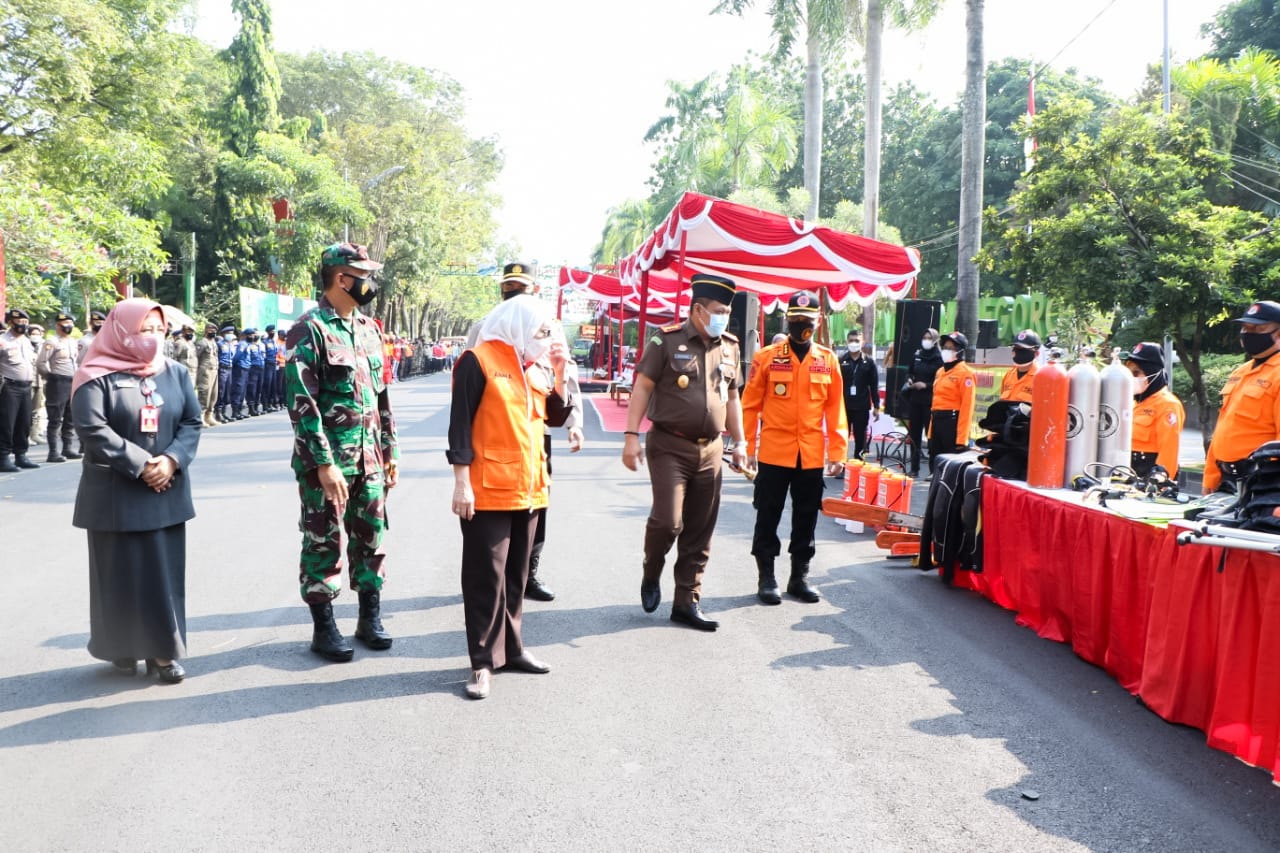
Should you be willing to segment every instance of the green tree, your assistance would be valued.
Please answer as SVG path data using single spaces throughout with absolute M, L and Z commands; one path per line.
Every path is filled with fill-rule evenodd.
M 979 256 L 985 265 L 1004 268 L 1032 289 L 1042 290 L 1075 307 L 1110 313 L 1148 338 L 1168 332 L 1187 372 L 1203 417 L 1209 410 L 1200 363 L 1206 328 L 1252 297 L 1255 288 L 1264 293 L 1278 276 L 1272 269 L 1280 248 L 1260 214 L 1212 203 L 1210 190 L 1227 170 L 1227 159 L 1214 151 L 1208 130 L 1177 113 L 1166 117 L 1142 107 L 1126 107 L 1111 114 L 1096 139 L 1084 130 L 1094 106 L 1083 99 L 1065 98 L 1036 117 L 1032 127 L 1040 143 L 1035 166 L 1010 199 L 1012 215 L 989 223 L 1000 231 Z
M 1280 54 L 1280 12 L 1274 0 L 1238 0 L 1223 7 L 1210 23 L 1204 25 L 1201 30 L 1212 39 L 1213 47 L 1208 56 L 1221 60 L 1230 60 L 1250 48 L 1257 48 Z

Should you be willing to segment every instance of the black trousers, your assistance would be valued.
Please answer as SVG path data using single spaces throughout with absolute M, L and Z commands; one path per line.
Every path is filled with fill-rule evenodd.
M 498 669 L 523 652 L 521 625 L 524 595 L 533 536 L 537 521 L 537 514 L 528 510 L 476 511 L 470 521 L 460 519 L 463 541 L 461 580 L 468 651 L 473 669 Z
M 924 436 L 925 431 L 929 424 L 931 403 L 931 394 L 920 391 L 913 391 L 908 407 L 908 433 L 910 440 L 910 462 L 911 472 L 913 476 L 919 473 Z
M 816 552 L 814 536 L 824 488 L 822 468 L 808 469 L 759 463 L 754 488 L 753 505 L 757 512 L 751 552 L 755 557 L 776 558 L 782 550 L 777 530 L 789 491 L 792 501 L 791 534 L 789 549 L 792 565 L 807 564 Z
M 854 441 L 854 446 L 851 458 L 862 458 L 868 444 L 868 428 L 870 420 L 870 408 L 864 403 L 846 401 L 845 407 L 850 434 Z
M 51 456 L 57 455 L 57 440 L 60 434 L 63 452 L 70 449 L 74 434 L 70 404 L 72 376 L 50 375 L 45 379 L 45 405 L 47 416 L 46 438 Z
M 929 447 L 930 465 L 931 472 L 936 471 L 936 460 L 942 455 L 956 452 L 959 446 L 957 433 L 958 423 L 958 412 L 947 410 L 933 410 L 931 414 Z
M 27 454 L 29 446 L 29 434 L 32 417 L 32 382 L 7 379 L 3 383 L 3 390 L 0 390 L 0 457 L 12 454 L 23 456 Z
M 538 568 L 546 537 L 547 523 L 546 518 L 549 507 L 536 510 L 537 524 L 533 540 L 530 561 L 530 575 L 535 574 Z M 547 460 L 548 475 L 552 474 L 551 456 L 552 444 L 550 433 L 544 432 L 544 448 Z

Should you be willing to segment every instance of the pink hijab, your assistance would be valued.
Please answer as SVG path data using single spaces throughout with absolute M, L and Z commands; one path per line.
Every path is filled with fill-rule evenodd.
M 139 333 L 143 322 L 153 309 L 163 311 L 159 304 L 147 299 L 131 298 L 117 303 L 108 314 L 102 327 L 93 339 L 84 358 L 73 377 L 72 394 L 83 384 L 110 373 L 124 372 L 146 377 L 165 369 L 165 360 L 161 343 L 155 335 Z

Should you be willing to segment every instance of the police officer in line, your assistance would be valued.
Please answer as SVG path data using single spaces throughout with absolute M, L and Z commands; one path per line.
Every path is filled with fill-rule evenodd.
M 1169 478 L 1177 476 L 1181 435 L 1185 419 L 1185 412 L 1182 404 L 1169 388 L 1162 347 L 1157 343 L 1143 342 L 1136 345 L 1131 352 L 1121 354 L 1120 359 L 1134 376 L 1131 453 L 1131 466 L 1139 477 L 1148 478 L 1156 465 L 1163 467 Z
M 72 335 L 75 328 L 75 318 L 67 313 L 59 313 L 56 318 L 55 337 L 43 342 L 37 360 L 37 370 L 44 382 L 45 409 L 47 416 L 46 439 L 48 446 L 47 462 L 54 463 L 81 458 L 81 454 L 74 449 L 73 441 L 75 433 L 71 413 L 71 383 L 77 367 L 78 345 Z M 59 436 L 61 440 L 61 451 L 59 447 Z
M 939 347 L 942 363 L 934 379 L 930 418 L 929 451 L 931 471 L 936 471 L 938 456 L 961 451 L 967 447 L 976 404 L 976 379 L 972 369 L 965 361 L 968 344 L 967 337 L 958 331 L 939 338 Z
M 234 419 L 231 409 L 231 401 L 234 364 L 234 360 L 238 347 L 235 325 L 227 324 L 220 329 L 217 342 L 218 352 L 218 394 L 215 406 L 215 415 L 218 422 L 225 423 Z
M 389 395 L 382 381 L 380 335 L 372 319 L 357 310 L 373 301 L 378 285 L 370 275 L 383 265 L 370 259 L 364 246 L 344 243 L 331 245 L 322 251 L 320 273 L 324 292 L 318 303 L 290 328 L 287 343 L 292 355 L 286 367 L 288 409 L 295 436 L 292 464 L 299 486 L 303 540 L 299 566 L 300 594 L 311 610 L 314 626 L 311 651 L 329 661 L 350 661 L 355 651 L 337 628 L 331 603 L 342 587 L 342 538 L 346 532 L 350 585 L 358 594 L 359 614 L 354 636 L 370 649 L 387 650 L 394 640 L 384 629 L 380 617 L 380 592 L 384 582 L 386 493 L 396 485 L 399 449 Z
M 46 444 L 46 430 L 48 419 L 46 408 L 44 382 L 39 369 L 39 354 L 45 342 L 45 328 L 35 323 L 29 323 L 28 328 L 28 336 L 37 355 L 37 368 L 32 387 L 32 416 L 29 434 L 29 448 Z
M 30 424 L 32 416 L 33 385 L 36 375 L 36 353 L 28 334 L 29 316 L 24 309 L 10 308 L 4 318 L 9 329 L 0 336 L 0 472 L 14 473 L 22 469 L 31 469 L 41 467 L 28 458 Z
M 264 330 L 264 334 L 261 344 L 263 351 L 263 366 L 259 397 L 260 412 L 274 412 L 277 408 L 277 402 L 275 394 L 278 350 L 274 325 L 267 325 Z
M 859 330 L 853 329 L 846 334 L 846 351 L 840 356 L 839 364 L 845 412 L 850 433 L 854 440 L 853 458 L 861 459 L 867 447 L 869 422 L 873 416 L 877 421 L 880 413 L 879 374 L 873 358 L 873 348 L 870 342 L 863 344 Z
M 216 324 L 209 322 L 204 325 L 202 337 L 194 342 L 197 366 L 194 375 L 197 398 L 201 406 L 203 424 L 208 427 L 217 426 L 219 422 L 215 417 L 215 409 L 218 393 L 219 354 Z
M 252 357 L 249 336 L 253 329 L 244 329 L 240 334 L 233 356 L 232 368 L 231 389 L 229 402 L 232 413 L 232 420 L 242 420 L 248 417 L 246 406 L 247 389 L 252 363 Z
M 89 327 L 78 340 L 77 364 L 83 362 L 86 353 L 94 338 L 100 330 L 105 320 L 105 313 L 96 310 L 90 312 L 89 321 Z
M 540 561 L 546 540 L 548 506 L 534 510 L 538 517 L 533 543 L 524 598 L 545 602 L 554 600 L 555 594 L 539 575 Z M 566 370 L 564 376 L 566 395 L 565 404 L 569 411 L 562 425 L 568 430 L 570 451 L 575 453 L 581 450 L 584 442 L 582 427 L 582 402 L 580 388 L 574 370 Z M 538 288 L 532 266 L 521 261 L 505 264 L 500 282 L 501 297 L 503 301 L 519 295 L 536 295 Z M 549 477 L 552 473 L 551 451 L 552 443 L 550 432 L 544 429 L 544 449 Z M 474 347 L 478 339 L 480 322 L 476 322 L 467 333 L 467 349 Z M 543 358 L 540 364 L 549 385 L 554 383 L 554 373 L 549 358 Z
M 821 596 L 807 581 L 810 562 L 815 552 L 815 531 L 822 500 L 824 464 L 828 475 L 835 476 L 843 472 L 848 430 L 841 365 L 833 351 L 813 340 L 820 315 L 818 294 L 801 291 L 792 295 L 786 312 L 787 340 L 764 348 L 755 354 L 742 402 L 748 456 L 756 460 L 753 505 L 757 512 L 751 550 L 758 567 L 758 598 L 767 605 L 781 604 L 774 564 L 782 546 L 776 533 L 789 492 L 792 503 L 788 594 L 806 603 L 818 602 Z M 868 409 L 865 397 L 862 403 L 864 435 Z M 862 359 L 860 338 L 853 345 Z
M 1001 383 L 1000 399 L 1031 404 L 1034 380 L 1039 368 L 1037 360 L 1042 345 L 1040 337 L 1032 330 L 1028 329 L 1017 333 L 1012 344 L 1012 357 L 1015 367 L 1005 373 Z
M 261 401 L 260 402 L 263 375 L 265 367 L 265 348 L 255 327 L 245 331 L 249 347 L 250 366 L 246 386 L 245 397 L 249 415 L 254 416 L 262 414 Z
M 169 357 L 188 368 L 188 372 L 194 386 L 198 364 L 196 355 L 194 327 L 184 324 L 182 328 L 173 335 L 172 351 Z
M 1203 483 L 1205 493 L 1220 489 L 1234 491 L 1249 471 L 1248 457 L 1263 444 L 1280 438 L 1280 359 L 1276 355 L 1280 348 L 1280 303 L 1269 301 L 1254 302 L 1236 322 L 1240 324 L 1240 343 L 1249 359 L 1232 372 L 1222 389 L 1222 402 L 1216 427 L 1207 452 Z
M 646 441 L 653 500 L 645 531 L 641 602 L 646 613 L 656 611 L 661 599 L 660 580 L 668 550 L 676 542 L 675 589 L 671 620 L 703 631 L 715 631 L 720 623 L 704 616 L 699 605 L 702 576 L 709 560 L 711 539 L 718 515 L 723 463 L 722 434 L 727 427 L 734 445 L 733 464 L 740 469 L 747 463 L 739 391 L 739 343 L 727 330 L 736 285 L 732 279 L 698 272 L 691 279 L 692 304 L 687 322 L 667 326 L 647 344 L 636 370 L 628 411 L 622 458 L 625 466 L 634 471 L 645 461 L 646 451 L 641 448 L 639 427 L 646 413 L 653 424 Z

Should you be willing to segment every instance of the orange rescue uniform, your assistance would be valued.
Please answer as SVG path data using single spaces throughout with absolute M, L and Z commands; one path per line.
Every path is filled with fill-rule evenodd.
M 1000 399 L 1019 402 L 1032 403 L 1032 394 L 1035 375 L 1039 369 L 1039 363 L 1032 361 L 1025 373 L 1021 373 L 1017 367 L 1006 372 L 1002 380 L 1000 395 Z
M 949 371 L 946 366 L 939 368 L 935 376 L 931 409 L 935 411 L 957 411 L 956 443 L 962 446 L 968 444 L 975 409 L 976 393 L 975 373 L 966 361 L 959 361 Z
M 743 417 L 748 456 L 758 456 L 760 463 L 795 468 L 810 469 L 823 467 L 824 461 L 844 463 L 847 450 L 847 425 L 839 363 L 833 351 L 813 342 L 807 357 L 800 362 L 788 341 L 761 348 L 754 356 L 750 376 L 742 396 Z M 759 424 L 759 453 L 755 452 Z
M 1131 448 L 1133 452 L 1157 454 L 1155 463 L 1166 469 L 1171 479 L 1177 475 L 1180 439 L 1185 419 L 1184 406 L 1166 385 L 1143 401 L 1134 401 Z
M 1207 493 L 1217 488 L 1222 480 L 1216 462 L 1237 462 L 1246 458 L 1261 445 L 1280 438 L 1280 355 L 1274 353 L 1260 364 L 1252 359 L 1234 370 L 1222 388 L 1222 403 L 1215 431 L 1208 450 L 1202 488 Z
M 542 376 L 546 372 L 536 367 L 526 373 L 513 347 L 501 341 L 485 341 L 471 350 L 482 368 L 486 383 L 472 426 L 472 444 L 476 452 L 469 471 L 477 511 L 541 509 L 547 506 L 549 479 L 544 441 L 547 396 L 549 391 Z

